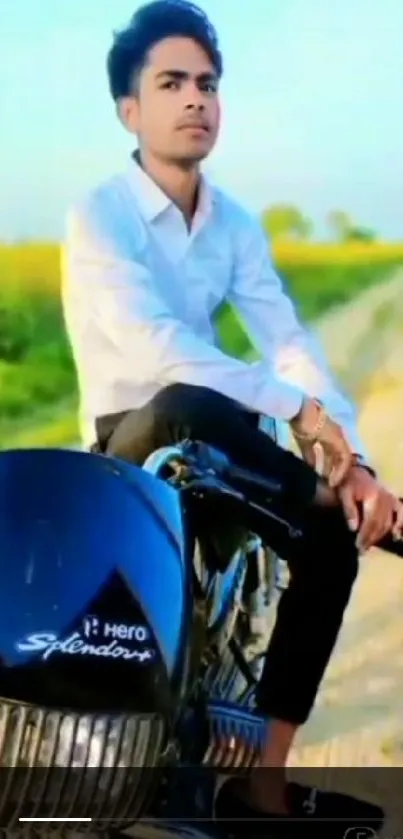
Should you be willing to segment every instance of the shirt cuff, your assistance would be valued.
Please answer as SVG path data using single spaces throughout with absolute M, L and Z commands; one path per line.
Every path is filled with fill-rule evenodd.
M 303 400 L 305 396 L 304 392 L 298 388 L 282 381 L 279 390 L 279 397 L 275 406 L 273 406 L 273 401 L 272 390 L 270 396 L 272 405 L 271 410 L 268 405 L 267 415 L 273 417 L 277 420 L 282 421 L 289 422 L 298 415 L 302 407 Z

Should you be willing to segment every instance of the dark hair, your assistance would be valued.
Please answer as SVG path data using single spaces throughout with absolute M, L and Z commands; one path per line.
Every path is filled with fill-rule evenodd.
M 149 51 L 155 44 L 168 37 L 182 36 L 192 39 L 199 44 L 208 56 L 218 76 L 221 77 L 223 68 L 221 54 L 219 50 L 217 34 L 205 13 L 197 6 L 186 0 L 157 0 L 143 6 L 133 15 L 127 28 L 115 34 L 114 41 L 107 58 L 107 69 L 111 94 L 115 101 L 122 97 L 130 94 L 132 87 L 146 63 Z

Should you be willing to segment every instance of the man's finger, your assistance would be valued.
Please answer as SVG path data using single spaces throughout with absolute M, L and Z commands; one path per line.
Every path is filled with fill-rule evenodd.
M 350 484 L 347 483 L 339 489 L 339 495 L 348 526 L 351 531 L 356 532 L 359 526 L 359 513 L 357 505 L 354 499 L 353 491 Z
M 357 539 L 357 548 L 361 551 L 367 550 L 370 546 L 370 537 L 372 528 L 377 517 L 378 493 L 375 492 L 363 500 L 362 508 L 363 512 L 361 525 Z
M 359 545 L 363 550 L 367 550 L 381 540 L 387 532 L 391 530 L 392 526 L 392 519 L 393 507 L 390 502 L 390 497 L 386 494 L 381 492 L 372 496 L 364 501 L 364 521 L 359 536 Z
M 315 464 L 316 462 L 315 453 L 312 445 L 305 447 L 302 453 L 305 461 L 309 465 L 314 469 L 315 469 Z
M 329 483 L 330 487 L 335 488 L 339 486 L 345 479 L 351 466 L 351 455 L 347 447 L 345 451 L 341 451 L 338 460 L 333 462 L 333 466 L 329 478 Z
M 375 514 L 373 518 L 372 525 L 368 536 L 369 548 L 379 542 L 387 533 L 391 531 L 393 523 L 393 505 L 389 496 L 382 493 L 379 499 Z
M 313 453 L 315 461 L 315 470 L 319 475 L 324 476 L 325 474 L 326 463 L 325 454 L 323 448 L 320 443 L 315 443 L 313 447 Z
M 329 480 L 330 475 L 332 470 L 333 462 L 333 461 L 330 455 L 324 449 L 323 452 L 323 466 L 322 475 L 325 479 Z

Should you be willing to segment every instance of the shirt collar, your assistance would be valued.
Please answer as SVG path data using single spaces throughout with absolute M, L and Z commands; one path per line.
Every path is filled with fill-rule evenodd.
M 169 208 L 175 206 L 171 200 L 142 168 L 139 164 L 135 154 L 131 158 L 128 170 L 128 175 L 129 181 L 135 195 L 137 204 L 144 219 L 149 223 L 153 222 Z M 195 215 L 195 221 L 202 222 L 208 217 L 212 209 L 214 202 L 214 194 L 212 189 L 203 176 L 201 181 L 198 204 Z

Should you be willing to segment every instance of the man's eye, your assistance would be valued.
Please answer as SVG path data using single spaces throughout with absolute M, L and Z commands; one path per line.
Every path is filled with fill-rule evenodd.
M 214 82 L 205 82 L 201 87 L 201 88 L 204 92 L 209 93 L 215 94 L 217 91 L 217 84 Z
M 162 89 L 172 90 L 176 90 L 179 89 L 179 82 L 174 80 L 170 80 L 161 85 Z

